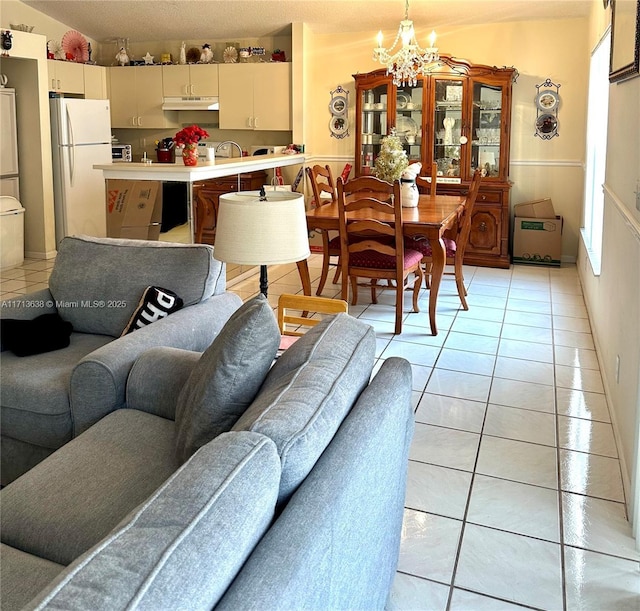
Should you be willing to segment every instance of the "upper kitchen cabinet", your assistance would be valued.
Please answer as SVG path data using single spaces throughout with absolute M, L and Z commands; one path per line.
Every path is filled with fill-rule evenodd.
M 107 70 L 105 67 L 94 65 L 84 64 L 84 93 L 86 99 L 105 99 L 108 97 L 107 90 L 106 74 Z
M 192 64 L 190 65 L 166 65 L 162 66 L 163 85 L 163 96 L 168 97 L 202 96 L 203 97 L 218 96 L 218 65 L 210 64 Z
M 508 173 L 511 114 L 512 83 L 518 72 L 513 68 L 500 68 L 474 64 L 442 55 L 425 76 L 419 78 L 415 86 L 395 87 L 385 70 L 354 75 L 356 86 L 356 175 L 373 173 L 375 160 L 380 151 L 382 138 L 395 128 L 410 162 L 419 161 L 423 164 L 423 174 L 429 175 L 432 162 L 438 165 L 438 193 L 458 194 L 467 192 L 475 169 L 481 168 L 483 176 L 472 220 L 471 234 L 465 256 L 465 264 L 509 267 L 509 198 L 511 186 Z
M 166 112 L 162 110 L 163 89 L 162 66 L 137 66 L 133 67 L 109 67 L 111 111 L 112 128 L 159 128 L 176 127 L 176 112 Z
M 221 129 L 229 129 L 283 131 L 291 131 L 291 71 L 289 63 L 279 62 L 268 63 L 229 64 L 219 64 L 219 124 Z
M 49 90 L 61 93 L 78 94 L 83 95 L 85 92 L 83 64 L 70 61 L 52 60 L 47 60 Z

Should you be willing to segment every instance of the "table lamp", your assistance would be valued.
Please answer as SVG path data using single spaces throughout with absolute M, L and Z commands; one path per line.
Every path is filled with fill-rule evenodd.
M 259 191 L 247 191 L 220 195 L 214 250 L 214 258 L 221 261 L 245 265 L 260 265 L 260 290 L 266 297 L 268 288 L 267 265 L 297 262 L 309 257 L 310 253 L 303 195 L 295 192 L 263 190 Z

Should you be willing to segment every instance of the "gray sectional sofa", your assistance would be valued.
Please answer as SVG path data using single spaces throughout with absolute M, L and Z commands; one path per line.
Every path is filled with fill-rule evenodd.
M 225 265 L 213 258 L 213 248 L 205 245 L 186 245 L 147 241 L 86 237 L 66 237 L 61 241 L 47 289 L 2 303 L 2 353 L 0 358 L 1 412 L 1 484 L 6 485 L 104 416 L 125 404 L 125 384 L 131 366 L 140 354 L 154 346 L 167 346 L 199 351 L 205 350 L 230 316 L 243 303 L 236 295 L 225 291 Z M 121 337 L 148 286 L 157 286 L 176 293 L 184 303 L 183 308 L 163 319 Z M 13 349 L 24 348 L 27 341 L 47 343 L 62 324 L 71 324 L 73 328 L 65 348 L 20 357 L 7 349 L 9 324 L 20 319 L 25 321 L 57 314 L 61 317 L 58 323 L 50 321 L 40 329 L 19 328 Z
M 126 407 L 110 413 L 1 491 L 1 609 L 150 609 L 155 611 L 185 609 L 382 609 L 385 605 L 397 564 L 403 512 L 408 452 L 413 430 L 410 363 L 401 358 L 388 358 L 373 376 L 375 335 L 371 327 L 343 313 L 322 321 L 271 364 L 279 342 L 275 318 L 265 299 L 257 298 L 240 307 L 204 354 L 172 348 L 154 348 L 138 358 L 127 380 Z

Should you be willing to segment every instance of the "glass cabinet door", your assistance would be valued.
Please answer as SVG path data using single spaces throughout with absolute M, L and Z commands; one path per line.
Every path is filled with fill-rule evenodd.
M 397 89 L 396 96 L 396 116 L 395 120 L 396 134 L 399 137 L 410 163 L 422 160 L 422 149 L 423 99 L 423 82 L 421 79 L 414 88 L 408 86 Z
M 472 92 L 471 140 L 472 139 L 470 172 L 480 167 L 483 177 L 500 177 L 501 140 L 502 108 L 503 90 L 501 86 L 485 84 L 480 82 L 473 82 Z
M 438 167 L 438 175 L 449 177 L 461 177 L 461 162 L 463 155 L 463 146 L 460 141 L 463 128 L 463 81 L 449 78 L 436 78 L 432 80 L 434 93 L 433 142 L 433 154 L 432 158 Z
M 361 174 L 374 174 L 374 161 L 380 152 L 381 140 L 387 133 L 387 120 L 388 88 L 387 83 L 370 88 L 361 90 L 360 106 L 361 110 L 360 160 Z

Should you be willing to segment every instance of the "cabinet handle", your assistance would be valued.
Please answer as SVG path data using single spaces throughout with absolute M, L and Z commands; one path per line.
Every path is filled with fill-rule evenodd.
M 142 121 L 140 115 L 138 118 L 138 126 L 142 126 Z
M 478 228 L 480 232 L 487 232 L 487 227 L 486 222 L 481 222 Z
M 57 83 L 58 87 L 56 88 L 61 89 L 61 83 L 59 79 L 58 78 Z
M 52 78 L 51 81 L 51 89 L 54 90 L 55 88 L 55 79 Z
M 486 199 L 486 195 L 481 195 L 481 198 L 479 198 L 483 201 L 487 200 Z
M 194 95 L 196 94 L 195 90 L 195 86 L 192 84 L 191 83 L 190 88 L 191 94 Z
M 258 122 L 257 117 L 254 117 L 254 128 L 257 128 L 258 126 Z

